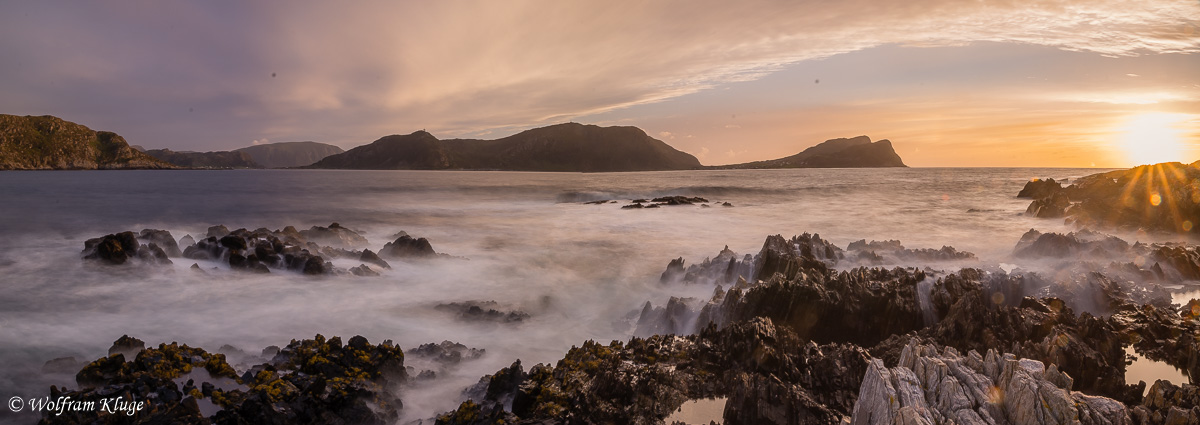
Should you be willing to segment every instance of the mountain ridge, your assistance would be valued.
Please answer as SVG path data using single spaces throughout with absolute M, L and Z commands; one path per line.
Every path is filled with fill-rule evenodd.
M 321 160 L 306 168 L 392 169 L 436 169 L 581 172 L 646 171 L 697 169 L 703 167 L 696 158 L 648 135 L 638 127 L 603 127 L 573 123 L 566 123 L 526 130 L 503 138 L 490 140 L 468 139 L 451 139 L 441 140 L 422 130 L 406 135 L 391 135 Z

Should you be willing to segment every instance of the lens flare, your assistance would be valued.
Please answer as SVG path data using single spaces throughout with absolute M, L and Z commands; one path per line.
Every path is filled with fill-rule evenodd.
M 1187 121 L 1191 117 L 1185 114 L 1161 113 L 1147 113 L 1131 117 L 1123 128 L 1122 146 L 1128 161 L 1134 165 L 1142 165 L 1178 161 L 1185 161 L 1181 124 Z

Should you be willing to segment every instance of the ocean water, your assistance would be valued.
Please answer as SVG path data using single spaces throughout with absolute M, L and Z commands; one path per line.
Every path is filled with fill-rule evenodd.
M 1075 178 L 1106 170 L 1076 169 L 959 168 L 699 171 L 599 174 L 491 172 L 271 170 L 203 171 L 80 171 L 0 173 L 0 365 L 0 398 L 47 396 L 49 384 L 74 386 L 73 374 L 41 372 L 45 361 L 67 355 L 86 362 L 105 355 L 112 341 L 127 333 L 152 344 L 175 341 L 212 350 L 227 344 L 250 353 L 301 338 L 364 335 L 374 344 L 389 338 L 405 349 L 448 339 L 487 351 L 483 357 L 442 372 L 438 380 L 404 393 L 405 420 L 426 418 L 458 406 L 460 390 L 518 358 L 528 367 L 560 358 L 568 348 L 588 340 L 627 339 L 631 334 L 630 315 L 648 301 L 661 305 L 671 296 L 709 297 L 712 287 L 658 284 L 659 275 L 671 259 L 682 256 L 690 265 L 717 254 L 725 245 L 740 254 L 755 254 L 768 234 L 816 233 L 842 247 L 856 240 L 901 240 L 908 248 L 939 248 L 945 245 L 976 253 L 985 264 L 1011 263 L 1010 250 L 1026 230 L 1070 231 L 1060 220 L 1041 220 L 1022 215 L 1029 202 L 1014 196 L 1031 177 Z M 202 274 L 189 270 L 193 260 L 175 259 L 174 266 L 151 272 L 125 272 L 85 265 L 79 258 L 84 240 L 125 230 L 166 229 L 177 238 L 203 235 L 210 225 L 222 224 L 232 229 L 326 226 L 333 222 L 361 232 L 377 252 L 398 230 L 429 239 L 436 251 L 464 258 L 414 262 L 391 261 L 393 268 L 377 278 L 341 277 L 314 278 L 283 272 L 251 276 L 217 270 Z M 519 323 L 466 322 L 434 307 L 442 302 L 495 301 L 500 308 L 526 311 L 531 318 Z M 667 195 L 698 196 L 735 206 L 683 206 L 635 210 L 620 209 L 630 199 Z M 605 199 L 622 201 L 593 206 L 582 202 Z M 342 268 L 358 262 L 334 261 Z

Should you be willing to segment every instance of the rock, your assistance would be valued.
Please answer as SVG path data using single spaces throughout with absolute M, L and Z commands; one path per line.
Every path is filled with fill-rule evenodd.
M 366 238 L 354 231 L 341 226 L 335 222 L 326 227 L 314 226 L 308 230 L 300 231 L 300 235 L 307 241 L 336 248 L 348 248 L 352 249 L 366 247 L 369 243 Z
M 467 301 L 465 302 L 456 302 L 440 304 L 435 307 L 435 309 L 454 313 L 459 318 L 468 321 L 485 321 L 503 323 L 518 323 L 528 319 L 530 315 L 520 310 L 503 310 L 496 301 Z
M 124 335 L 116 340 L 108 350 L 108 355 L 121 354 L 128 358 L 132 358 L 136 357 L 138 353 L 145 349 L 145 344 L 142 340 L 126 335 Z
M 426 238 L 415 239 L 407 235 L 402 235 L 393 242 L 387 244 L 379 251 L 379 256 L 390 258 L 430 258 L 438 256 Z
M 349 269 L 350 272 L 356 276 L 365 277 L 375 277 L 380 276 L 380 273 L 373 270 L 364 264 L 360 264 L 360 266 L 354 267 Z
M 674 206 L 681 205 L 691 205 L 699 203 L 707 203 L 709 200 L 699 197 L 691 197 L 674 195 L 676 196 L 668 196 L 655 198 L 650 201 L 664 205 Z
M 1074 184 L 1063 189 L 1072 201 L 1079 201 L 1067 212 L 1069 221 L 1081 226 L 1137 229 L 1184 234 L 1196 233 L 1197 219 L 1200 215 L 1200 207 L 1197 182 L 1200 178 L 1200 163 L 1184 164 L 1175 162 L 1141 166 L 1129 169 L 1091 175 L 1076 180 Z
M 684 261 L 681 256 L 680 258 L 674 259 L 670 261 L 665 271 L 660 275 L 660 283 L 667 283 L 676 282 L 682 279 L 684 276 L 685 271 L 684 266 Z
M 1034 200 L 1026 210 L 1026 214 L 1040 218 L 1061 218 L 1067 216 L 1067 210 L 1071 205 L 1071 201 L 1066 193 L 1060 191 L 1052 194 L 1044 198 Z
M 359 261 L 379 266 L 386 269 L 391 269 L 390 265 L 376 254 L 369 249 L 364 249 L 359 257 Z
M 345 347 L 337 337 L 327 340 L 318 334 L 314 339 L 293 342 L 277 353 L 271 362 L 252 367 L 257 373 L 239 376 L 225 360 L 225 356 L 174 343 L 146 349 L 128 363 L 120 353 L 91 362 L 77 374 L 77 381 L 82 389 L 73 391 L 51 387 L 51 398 L 65 397 L 82 402 L 94 402 L 118 394 L 146 403 L 131 421 L 135 423 L 345 423 L 390 424 L 399 420 L 400 399 L 391 389 L 408 381 L 401 350 L 389 344 L 371 345 L 362 336 L 353 337 Z M 61 414 L 45 413 L 42 422 L 53 424 L 96 423 L 125 416 L 106 416 L 98 410 L 81 410 Z M 240 384 L 236 387 L 218 386 L 206 381 L 197 386 L 192 379 L 201 379 L 190 372 L 202 368 L 215 378 L 230 380 Z M 203 397 L 223 408 L 214 415 L 205 418 L 195 401 Z M 191 376 L 181 392 L 176 380 Z
M 1040 361 L 998 355 L 990 351 L 986 360 L 974 350 L 964 357 L 952 348 L 940 349 L 931 345 L 920 345 L 914 338 L 905 349 L 901 364 L 891 369 L 886 368 L 882 360 L 873 359 L 863 379 L 851 424 L 923 423 L 931 424 L 948 422 L 985 424 L 1004 423 L 1024 424 L 1029 423 L 1131 424 L 1133 420 L 1124 405 L 1114 400 L 1086 395 L 1058 386 L 1069 381 L 1053 367 L 1048 371 Z
M 172 257 L 178 257 L 182 254 L 178 244 L 169 231 L 152 229 L 144 229 L 139 234 L 138 239 L 156 245 L 164 250 L 167 256 Z
M 507 423 L 570 423 L 572 417 L 587 423 L 659 423 L 686 400 L 728 396 L 723 419 L 726 424 L 766 424 L 833 423 L 850 413 L 861 377 L 866 369 L 866 353 L 857 347 L 836 344 L 819 346 L 801 339 L 785 328 L 775 326 L 769 319 L 757 318 L 751 321 L 735 323 L 721 330 L 711 326 L 699 334 L 681 338 L 673 335 L 631 339 L 628 343 L 613 342 L 606 345 L 590 341 L 571 349 L 555 366 L 537 365 L 524 374 L 519 362 L 485 378 L 465 393 L 471 401 L 437 418 L 439 424 L 491 423 L 500 418 Z
M 215 225 L 217 226 L 212 226 L 207 229 L 206 237 L 211 238 L 222 238 L 230 233 L 229 229 L 223 225 Z
M 120 233 L 107 235 L 100 238 L 91 239 L 86 241 L 83 255 L 85 259 L 97 260 L 103 263 L 118 265 L 126 263 L 129 259 L 137 257 L 139 246 L 136 237 L 133 232 L 128 231 Z
M 459 343 L 448 341 L 444 341 L 438 344 L 429 343 L 407 350 L 408 356 L 414 356 L 449 365 L 457 364 L 465 360 L 474 360 L 482 357 L 485 353 L 484 349 L 471 348 Z
M 60 357 L 48 361 L 43 364 L 41 371 L 48 374 L 75 374 L 84 364 L 80 362 L 74 357 Z
M 1048 197 L 1062 190 L 1063 188 L 1060 182 L 1056 182 L 1053 178 L 1044 180 L 1034 179 L 1027 183 L 1017 195 L 1018 198 L 1041 199 Z

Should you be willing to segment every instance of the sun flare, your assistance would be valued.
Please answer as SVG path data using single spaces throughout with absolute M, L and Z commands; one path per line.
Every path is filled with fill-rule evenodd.
M 1189 117 L 1184 114 L 1162 113 L 1146 113 L 1131 117 L 1125 124 L 1121 141 L 1127 159 L 1133 166 L 1185 160 L 1181 125 Z

